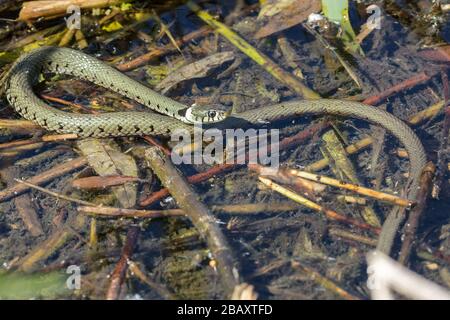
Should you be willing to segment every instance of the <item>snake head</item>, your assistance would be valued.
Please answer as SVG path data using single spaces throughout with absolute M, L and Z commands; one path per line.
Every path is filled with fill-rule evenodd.
M 185 110 L 184 118 L 187 123 L 197 124 L 201 124 L 214 123 L 222 121 L 228 117 L 231 113 L 232 107 L 219 104 L 213 104 L 211 105 L 194 105 Z

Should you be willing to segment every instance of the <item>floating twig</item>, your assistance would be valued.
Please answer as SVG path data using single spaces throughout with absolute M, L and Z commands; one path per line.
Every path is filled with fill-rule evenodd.
M 380 229 L 371 225 L 343 215 L 332 210 L 319 205 L 310 200 L 305 198 L 294 192 L 288 188 L 282 186 L 275 183 L 268 179 L 262 177 L 258 177 L 260 181 L 273 190 L 289 198 L 290 199 L 318 212 L 323 212 L 328 219 L 350 224 L 354 226 L 365 230 L 369 230 L 377 234 L 380 232 Z
M 410 200 L 393 195 L 378 191 L 367 188 L 357 185 L 348 183 L 332 178 L 326 176 L 320 175 L 298 170 L 292 169 L 288 169 L 287 172 L 292 175 L 295 176 L 313 181 L 333 186 L 339 188 L 353 191 L 359 194 L 371 197 L 381 201 L 405 207 L 410 207 L 414 202 Z
M 263 166 L 258 164 L 249 164 L 248 169 L 257 173 L 257 174 L 270 179 L 278 183 L 283 184 L 287 184 L 293 187 L 293 188 L 312 200 L 314 200 L 315 196 L 325 192 L 326 186 L 320 183 L 314 182 L 313 181 L 297 177 L 292 175 L 284 168 L 277 169 Z
M 94 206 L 78 206 L 78 212 L 91 215 L 110 217 L 131 218 L 153 218 L 168 217 L 185 216 L 187 215 L 183 209 L 148 210 L 136 209 L 128 209 L 113 207 L 99 206 L 94 205 Z M 212 205 L 211 210 L 215 212 L 233 215 L 253 215 L 263 213 L 276 213 L 295 210 L 300 207 L 297 203 L 279 202 L 281 203 L 261 203 L 249 204 L 227 205 Z

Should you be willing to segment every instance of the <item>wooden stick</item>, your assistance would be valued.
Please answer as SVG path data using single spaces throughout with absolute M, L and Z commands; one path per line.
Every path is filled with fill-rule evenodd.
M 123 245 L 121 256 L 112 274 L 110 284 L 106 296 L 106 300 L 117 300 L 125 293 L 121 291 L 122 285 L 125 279 L 126 272 L 128 269 L 128 261 L 131 257 L 134 250 L 135 249 L 139 234 L 139 227 L 131 225 L 129 229 L 127 235 L 124 247 Z
M 297 260 L 292 260 L 291 265 L 293 268 L 300 269 L 308 275 L 317 283 L 328 290 L 329 290 L 342 297 L 347 300 L 361 300 L 360 298 L 352 294 L 341 288 L 332 281 L 311 268 L 307 267 L 302 263 Z
M 128 266 L 133 276 L 134 276 L 146 284 L 152 289 L 157 292 L 160 296 L 166 300 L 175 300 L 176 298 L 175 294 L 162 285 L 158 283 L 146 275 L 144 271 L 138 266 L 138 264 L 131 260 L 128 260 Z
M 200 201 L 188 182 L 180 174 L 171 162 L 169 158 L 157 147 L 151 147 L 145 151 L 145 157 L 156 174 L 175 199 L 180 207 L 187 213 L 192 222 L 199 232 L 205 239 L 214 257 L 218 263 L 217 267 L 221 276 L 222 284 L 230 297 L 237 285 L 241 283 L 239 274 L 235 266 L 235 261 L 227 241 L 217 223 L 214 216 L 210 214 L 209 210 Z
M 362 229 L 369 230 L 377 234 L 381 233 L 380 232 L 380 228 L 375 227 L 363 222 L 357 220 L 350 217 L 345 216 L 332 210 L 319 205 L 308 199 L 301 196 L 289 189 L 275 183 L 268 179 L 262 177 L 258 177 L 260 181 L 273 190 L 279 193 L 284 195 L 292 200 L 297 202 L 309 208 L 319 212 L 323 212 L 328 219 L 342 222 L 353 225 L 357 227 Z
M 183 209 L 150 210 L 134 209 L 129 209 L 91 205 L 91 206 L 78 206 L 78 212 L 90 215 L 125 218 L 153 218 L 181 216 L 187 215 Z M 266 213 L 280 212 L 296 210 L 300 207 L 298 204 L 286 202 L 281 202 L 279 203 L 262 203 L 248 204 L 226 205 L 215 205 L 211 207 L 211 210 L 217 212 L 234 215 L 234 214 L 239 215 Z
M 124 0 L 60 0 L 56 1 L 52 0 L 42 0 L 38 1 L 34 1 L 24 2 L 21 10 L 19 14 L 18 20 L 23 21 L 28 21 L 44 17 L 54 17 L 67 14 L 66 13 L 67 8 L 72 5 L 78 6 L 82 9 L 101 8 L 111 6 L 126 1 Z
M 297 145 L 302 142 L 309 138 L 329 125 L 329 122 L 320 122 L 309 126 L 305 129 L 292 136 L 284 138 L 280 143 L 279 147 L 280 151 L 288 148 L 294 145 Z M 214 166 L 208 170 L 188 177 L 188 182 L 192 184 L 199 183 L 207 180 L 216 175 L 227 171 L 235 168 L 240 166 L 233 164 L 220 164 L 215 166 Z M 169 194 L 168 190 L 165 188 L 153 193 L 148 197 L 140 201 L 139 205 L 143 207 L 148 206 L 165 197 Z
M 17 183 L 23 184 L 29 187 L 40 191 L 48 194 L 59 199 L 60 199 L 72 202 L 86 206 L 95 206 L 95 204 L 90 202 L 78 199 L 54 192 L 48 189 L 41 187 L 29 182 L 22 180 L 18 179 L 14 179 L 14 181 L 19 182 Z
M 413 201 L 393 195 L 378 191 L 374 190 L 361 186 L 340 181 L 336 179 L 321 175 L 311 173 L 303 171 L 292 169 L 288 169 L 287 172 L 292 175 L 298 177 L 321 183 L 344 189 L 353 191 L 359 194 L 367 196 L 386 202 L 405 207 L 410 207 L 415 203 Z
M 41 131 L 42 131 L 42 127 L 28 120 L 18 120 L 4 119 L 0 119 L 0 128 L 5 128 L 15 132 L 21 133 L 21 134 L 30 132 L 31 133 L 35 133 Z
M 429 81 L 434 75 L 434 74 L 429 75 L 424 72 L 418 74 L 392 87 L 376 95 L 370 97 L 364 100 L 363 103 L 371 105 L 377 104 L 384 100 L 388 97 L 392 95 L 397 93 L 402 92 L 419 84 Z
M 41 142 L 49 142 L 62 141 L 76 139 L 79 137 L 75 134 L 57 134 L 55 135 L 46 135 L 36 139 L 36 138 L 27 139 L 21 140 L 17 140 L 0 144 L 0 149 L 16 148 L 17 147 L 29 145 L 34 144 Z
M 429 162 L 424 169 L 421 176 L 420 181 L 420 188 L 417 199 L 418 205 L 412 209 L 410 213 L 407 221 L 405 225 L 404 237 L 398 260 L 400 263 L 406 265 L 408 261 L 412 247 L 413 247 L 416 233 L 417 229 L 419 225 L 420 218 L 425 210 L 427 201 L 435 171 L 435 167 L 433 163 Z
M 374 247 L 376 247 L 377 243 L 377 240 L 372 238 L 367 237 L 359 234 L 354 233 L 349 231 L 336 228 L 331 228 L 328 230 L 328 234 L 334 237 L 361 243 Z

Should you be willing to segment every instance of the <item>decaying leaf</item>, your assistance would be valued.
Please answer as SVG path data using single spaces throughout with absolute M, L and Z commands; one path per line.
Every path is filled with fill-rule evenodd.
M 85 139 L 77 142 L 77 146 L 86 157 L 90 166 L 96 171 L 98 175 L 103 176 L 120 175 L 134 177 L 138 177 L 138 169 L 134 158 L 122 152 L 119 147 L 113 140 L 107 139 Z M 129 208 L 135 205 L 137 197 L 137 190 L 136 183 L 132 182 L 128 182 L 122 185 L 112 187 L 111 189 L 121 204 L 125 208 Z
M 321 9 L 321 0 L 290 0 L 276 1 L 272 0 L 262 9 L 263 13 L 259 16 L 263 16 L 268 18 L 268 23 L 263 26 L 254 36 L 255 40 L 266 37 L 274 33 L 287 29 L 305 21 L 311 13 L 318 13 Z
M 180 68 L 172 72 L 162 81 L 154 88 L 164 94 L 182 82 L 193 79 L 202 78 L 210 75 L 213 70 L 225 63 L 234 60 L 235 56 L 233 52 L 229 51 L 214 54 Z

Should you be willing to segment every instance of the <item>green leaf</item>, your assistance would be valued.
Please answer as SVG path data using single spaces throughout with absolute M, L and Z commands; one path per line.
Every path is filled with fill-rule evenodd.
M 352 52 L 364 55 L 364 53 L 358 42 L 356 40 L 356 35 L 351 25 L 349 15 L 349 7 L 348 0 L 322 0 L 322 9 L 325 16 L 331 21 L 336 23 L 340 25 L 342 30 L 341 39 L 344 43 L 346 47 L 346 49 Z

